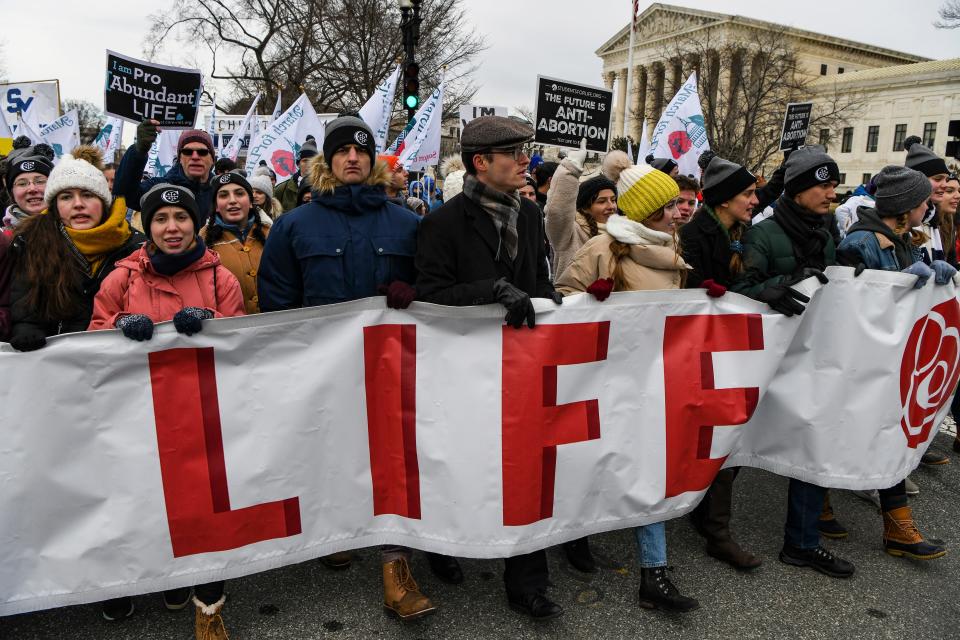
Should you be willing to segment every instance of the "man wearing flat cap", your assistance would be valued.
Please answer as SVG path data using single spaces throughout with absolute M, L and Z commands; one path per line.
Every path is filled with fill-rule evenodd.
M 559 305 L 562 299 L 549 281 L 540 210 L 536 204 L 519 196 L 518 190 L 524 185 L 529 159 L 522 146 L 531 140 L 534 132 L 528 124 L 507 117 L 485 116 L 473 120 L 464 127 L 461 139 L 462 157 L 466 172 L 462 192 L 422 220 L 419 230 L 416 259 L 418 300 L 453 306 L 466 306 L 499 303 L 506 308 L 506 322 L 518 330 L 524 325 L 534 329 L 535 317 L 531 297 L 549 298 Z M 540 620 L 554 618 L 564 610 L 546 597 L 548 573 L 545 551 L 541 551 L 506 559 L 504 578 L 509 604 L 514 610 Z

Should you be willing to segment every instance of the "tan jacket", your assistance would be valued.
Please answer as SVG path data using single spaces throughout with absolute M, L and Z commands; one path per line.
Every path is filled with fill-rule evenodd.
M 622 259 L 622 270 L 626 287 L 618 290 L 636 291 L 643 290 L 677 289 L 682 287 L 682 274 L 691 267 L 679 256 L 675 237 L 671 234 L 659 232 L 632 221 L 623 216 L 615 215 L 608 220 L 605 231 L 587 242 L 576 254 L 570 266 L 561 274 L 556 283 L 556 289 L 565 295 L 583 292 L 595 281 L 602 278 L 612 278 L 614 266 L 611 243 L 618 240 L 630 246 L 630 253 Z
M 576 203 L 582 170 L 565 158 L 554 174 L 544 210 L 546 234 L 554 250 L 553 274 L 561 274 L 573 260 L 576 253 L 591 237 L 589 224 L 586 218 L 576 210 Z M 597 227 L 602 231 L 603 225 Z
M 255 314 L 260 312 L 257 290 L 257 278 L 264 245 L 254 237 L 252 233 L 247 233 L 246 243 L 241 243 L 239 239 L 228 231 L 225 231 L 220 240 L 208 247 L 219 256 L 220 263 L 236 277 L 240 284 L 246 315 Z M 269 233 L 269 228 L 265 226 L 261 228 L 266 237 Z M 206 240 L 205 226 L 199 234 Z

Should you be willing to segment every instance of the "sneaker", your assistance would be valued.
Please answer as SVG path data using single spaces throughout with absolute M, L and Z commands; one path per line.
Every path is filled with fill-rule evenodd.
M 794 566 L 811 568 L 826 575 L 837 578 L 849 578 L 854 574 L 855 568 L 853 564 L 834 555 L 821 546 L 814 549 L 802 549 L 785 544 L 778 555 L 781 562 Z
M 128 618 L 133 615 L 135 609 L 132 598 L 128 597 L 122 597 L 105 601 L 102 604 L 102 615 L 105 620 L 113 622 L 119 621 Z
M 905 491 L 907 496 L 914 497 L 920 494 L 920 489 L 918 485 L 908 476 L 905 480 Z
M 165 607 L 168 611 L 178 611 L 183 609 L 190 603 L 192 587 L 185 587 L 183 588 L 168 590 L 163 592 L 163 599 Z
M 877 509 L 881 509 L 879 494 L 878 490 L 874 489 L 875 490 L 856 490 L 852 491 L 853 494 L 861 499 L 874 505 Z
M 921 464 L 929 466 L 937 466 L 950 464 L 950 458 L 945 454 L 928 450 L 921 458 Z

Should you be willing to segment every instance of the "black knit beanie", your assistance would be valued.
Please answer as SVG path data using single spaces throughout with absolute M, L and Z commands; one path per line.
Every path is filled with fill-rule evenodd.
M 587 209 L 591 204 L 596 195 L 601 191 L 607 189 L 611 190 L 616 197 L 617 189 L 616 184 L 602 174 L 580 183 L 576 200 L 576 209 L 579 211 Z

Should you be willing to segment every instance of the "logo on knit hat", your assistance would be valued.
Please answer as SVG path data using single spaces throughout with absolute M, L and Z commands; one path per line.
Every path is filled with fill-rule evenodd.
M 161 199 L 168 203 L 178 203 L 180 199 L 180 193 L 175 190 L 168 190 L 161 193 Z
M 21 171 L 25 172 L 29 172 L 35 170 L 35 163 L 32 161 L 25 161 L 20 164 Z
M 822 181 L 827 181 L 831 175 L 827 166 L 822 166 L 816 170 L 815 175 L 816 179 Z
M 355 141 L 359 144 L 365 146 L 367 145 L 369 137 L 367 133 L 361 130 L 355 131 L 354 137 Z
M 228 175 L 225 174 L 221 176 L 220 175 L 219 182 L 221 185 L 228 184 L 232 178 Z

